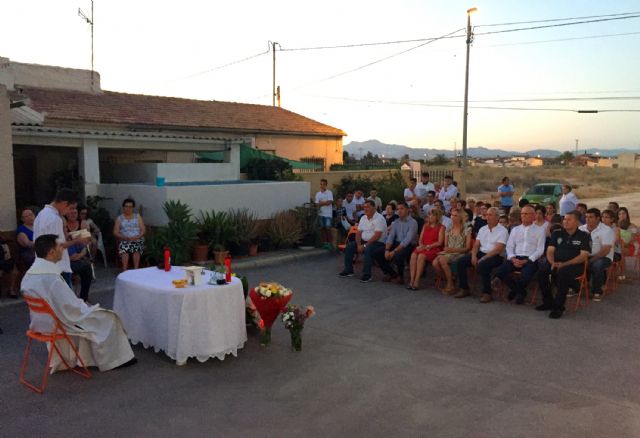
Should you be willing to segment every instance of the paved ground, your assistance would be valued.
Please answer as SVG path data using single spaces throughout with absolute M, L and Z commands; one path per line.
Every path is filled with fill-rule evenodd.
M 338 257 L 327 256 L 245 271 L 252 284 L 262 280 L 277 280 L 295 289 L 294 303 L 315 305 L 318 315 L 309 321 L 303 335 L 303 352 L 290 352 L 288 334 L 278 325 L 271 348 L 260 348 L 255 331 L 238 357 L 177 366 L 164 355 L 135 347 L 139 364 L 131 368 L 96 374 L 88 381 L 66 373 L 52 375 L 44 397 L 31 392 L 18 383 L 18 375 L 28 317 L 24 305 L 0 307 L 0 322 L 5 332 L 0 339 L 0 436 L 224 436 L 357 436 L 494 437 L 640 437 L 640 345 L 638 341 L 640 297 L 636 283 L 626 282 L 613 297 L 555 322 L 529 307 L 501 303 L 481 304 L 476 299 L 454 300 L 432 290 L 413 291 L 379 282 L 360 284 L 355 278 L 337 279 Z M 112 292 L 106 291 L 92 297 L 110 307 Z

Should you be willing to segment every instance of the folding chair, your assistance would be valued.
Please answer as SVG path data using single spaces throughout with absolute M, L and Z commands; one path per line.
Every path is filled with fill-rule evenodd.
M 106 255 L 106 251 L 104 245 L 102 234 L 101 232 L 98 232 L 97 245 L 96 244 L 97 249 L 101 254 L 103 261 L 105 269 L 106 268 L 108 267 Z
M 354 237 L 358 230 L 358 227 L 359 226 L 355 225 L 350 228 L 346 237 L 344 243 L 338 245 L 338 248 L 340 252 L 344 251 L 352 235 L 353 235 Z
M 608 267 L 606 271 L 607 275 L 606 281 L 603 290 L 603 294 L 604 296 L 612 294 L 616 291 L 619 283 L 618 280 L 618 276 L 621 269 L 622 259 L 619 261 L 615 261 Z
M 584 262 L 584 266 L 583 273 L 575 279 L 579 282 L 579 289 L 576 300 L 576 304 L 574 310 L 574 312 L 578 310 L 579 307 L 584 307 L 588 306 L 589 302 L 589 292 L 588 267 L 588 260 Z M 585 301 L 584 305 L 581 304 L 582 298 L 583 294 Z
M 53 310 L 45 299 L 32 297 L 25 295 L 23 296 L 31 312 L 48 315 L 53 319 L 55 326 L 54 331 L 48 333 L 38 332 L 31 330 L 27 330 L 28 343 L 25 352 L 20 375 L 20 382 L 37 393 L 42 394 L 46 387 L 50 364 L 55 350 L 58 354 L 67 368 L 73 372 L 87 379 L 91 377 L 91 374 L 87 368 L 76 347 Z M 32 340 L 34 340 L 50 344 L 48 357 L 41 386 L 37 387 L 25 379 L 25 373 L 29 359 Z M 64 356 L 59 350 L 55 343 L 60 340 L 66 340 L 69 344 L 75 354 L 75 359 L 73 363 L 80 362 L 82 369 L 76 369 L 68 364 Z

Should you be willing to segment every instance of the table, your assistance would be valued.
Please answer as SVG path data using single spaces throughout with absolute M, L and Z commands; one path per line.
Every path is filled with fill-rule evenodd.
M 222 361 L 227 354 L 237 355 L 237 350 L 243 347 L 247 339 L 245 320 L 245 302 L 241 280 L 234 277 L 231 283 L 219 286 L 206 284 L 212 273 L 206 270 L 202 285 L 174 288 L 172 280 L 184 278 L 186 273 L 179 267 L 173 266 L 169 272 L 152 267 L 143 269 L 125 271 L 116 278 L 113 310 L 120 316 L 129 338 L 133 344 L 142 343 L 145 348 L 153 347 L 156 352 L 162 350 L 179 365 L 184 365 L 189 357 L 195 357 L 201 362 L 216 357 Z

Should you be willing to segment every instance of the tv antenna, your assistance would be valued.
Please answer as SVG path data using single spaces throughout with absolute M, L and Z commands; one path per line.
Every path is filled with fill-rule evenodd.
M 90 0 L 91 2 L 91 12 L 89 17 L 81 10 L 83 9 L 78 8 L 78 15 L 83 19 L 90 25 L 91 31 L 91 87 L 94 91 L 94 1 Z

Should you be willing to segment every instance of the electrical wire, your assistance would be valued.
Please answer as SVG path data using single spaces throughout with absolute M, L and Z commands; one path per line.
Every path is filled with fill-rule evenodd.
M 543 40 L 522 42 L 510 43 L 487 45 L 474 45 L 474 49 L 479 49 L 493 47 L 503 47 L 510 46 L 527 45 L 544 43 L 569 41 L 578 40 L 591 39 L 611 37 L 621 36 L 636 35 L 640 34 L 640 32 L 628 32 L 626 33 L 604 34 L 594 35 L 590 35 L 578 37 L 561 38 L 557 39 Z
M 576 20 L 599 18 L 613 17 L 618 16 L 633 15 L 640 14 L 640 11 L 635 11 L 633 12 L 620 13 L 586 16 L 574 17 L 562 18 L 546 19 L 527 21 L 500 23 L 487 24 L 481 25 L 477 25 L 474 27 L 490 27 L 511 25 L 530 24 L 548 22 L 550 22 Z
M 547 25 L 533 26 L 522 28 L 507 29 L 492 31 L 477 33 L 474 32 L 474 36 L 496 34 L 539 29 L 569 26 L 583 24 L 602 22 L 617 20 L 622 20 L 635 18 L 639 18 L 640 14 L 636 15 L 632 15 L 620 17 L 606 18 L 573 22 L 565 23 L 559 23 Z
M 179 81 L 183 80 L 188 79 L 202 75 L 218 70 L 234 65 L 251 60 L 252 59 L 262 56 L 270 52 L 270 48 L 265 51 L 234 61 L 215 67 L 199 72 L 192 74 L 179 78 L 168 81 L 168 82 Z

